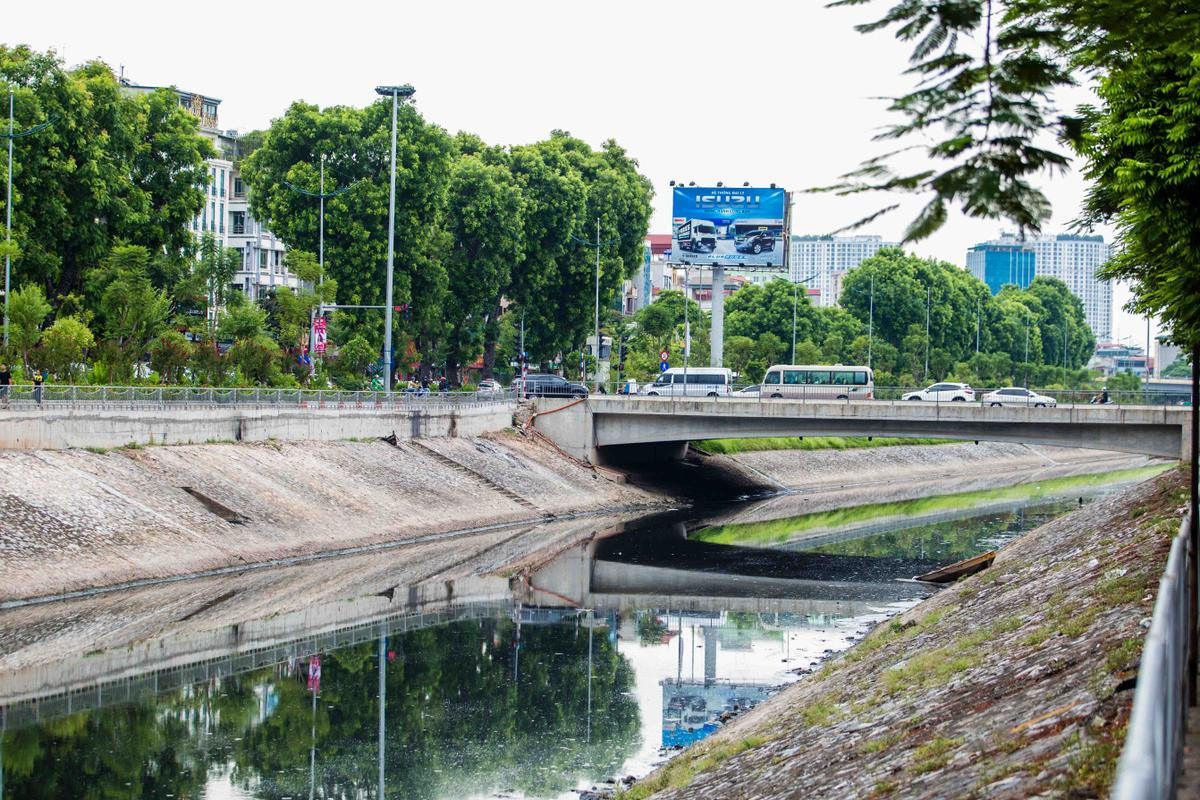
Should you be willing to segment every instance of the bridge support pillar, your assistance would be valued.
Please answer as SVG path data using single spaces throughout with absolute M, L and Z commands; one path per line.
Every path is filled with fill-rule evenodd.
M 725 271 L 723 265 L 713 264 L 712 269 L 712 289 L 710 339 L 710 367 L 723 367 L 724 299 Z

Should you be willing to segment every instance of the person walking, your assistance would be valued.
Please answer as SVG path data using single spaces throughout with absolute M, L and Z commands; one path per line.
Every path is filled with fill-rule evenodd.
M 0 364 L 0 403 L 5 408 L 9 408 L 9 396 L 12 379 L 12 375 L 8 364 Z
M 35 402 L 39 407 L 42 406 L 44 375 L 41 370 L 35 370 L 32 377 L 33 385 L 33 393 Z

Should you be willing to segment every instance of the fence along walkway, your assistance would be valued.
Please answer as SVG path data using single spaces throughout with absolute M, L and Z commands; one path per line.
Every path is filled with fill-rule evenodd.
M 514 398 L 511 392 L 464 391 L 446 392 L 424 391 L 349 391 L 312 389 L 122 386 L 44 385 L 40 392 L 31 385 L 13 385 L 6 399 L 8 407 L 17 409 L 42 407 L 95 409 L 179 406 L 289 406 L 305 408 L 345 407 L 398 409 L 436 405 L 479 405 L 511 402 Z

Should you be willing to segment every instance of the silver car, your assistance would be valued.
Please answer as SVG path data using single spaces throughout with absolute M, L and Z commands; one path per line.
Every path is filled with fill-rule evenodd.
M 984 405 L 992 407 L 998 407 L 1008 405 L 1017 406 L 1054 407 L 1058 404 L 1055 398 L 1039 394 L 1022 387 L 1007 387 L 984 394 L 981 400 Z

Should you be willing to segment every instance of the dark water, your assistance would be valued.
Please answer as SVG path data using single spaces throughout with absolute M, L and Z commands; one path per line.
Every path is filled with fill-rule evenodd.
M 374 798 L 575 797 L 573 790 L 629 774 L 642 775 L 664 757 L 664 749 L 698 740 L 718 728 L 723 717 L 755 704 L 825 657 L 848 646 L 870 626 L 918 602 L 928 589 L 900 582 L 919 565 L 942 563 L 996 547 L 1076 504 L 1046 503 L 925 524 L 901 522 L 810 545 L 808 552 L 707 543 L 685 532 L 701 522 L 657 519 L 643 527 L 566 554 L 532 580 L 530 593 L 423 614 L 400 615 L 263 647 L 249 656 L 235 648 L 197 663 L 107 678 L 66 695 L 49 687 L 42 698 L 3 705 L 2 798 L 12 798 Z M 105 657 L 81 641 L 79 659 Z

